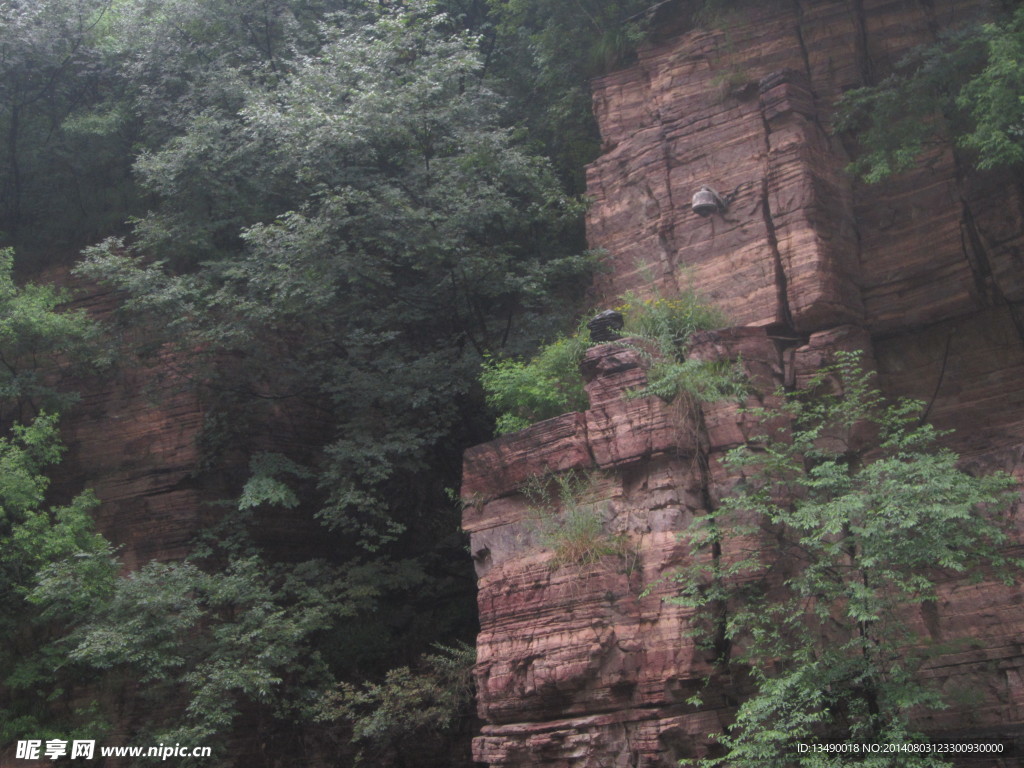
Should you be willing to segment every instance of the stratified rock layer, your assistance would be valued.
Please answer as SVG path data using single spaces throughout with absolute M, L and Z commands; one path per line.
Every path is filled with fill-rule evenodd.
M 97 515 L 98 528 L 117 548 L 126 570 L 134 570 L 152 560 L 177 560 L 187 556 L 197 531 L 202 528 L 203 500 L 197 476 L 200 459 L 197 439 L 203 425 L 203 413 L 195 391 L 180 372 L 182 363 L 172 355 L 157 353 L 148 363 L 122 364 L 115 370 L 88 381 L 76 381 L 81 398 L 74 408 L 73 418 L 63 420 L 63 437 L 67 450 L 56 484 L 68 496 L 89 487 L 101 501 Z M 88 311 L 96 319 L 109 320 L 124 298 L 115 291 L 75 281 L 63 271 L 46 276 L 62 285 L 75 285 L 80 295 L 72 306 Z
M 799 339 L 849 323 L 869 334 L 883 380 L 892 391 L 934 401 L 931 414 L 939 425 L 980 430 L 979 450 L 996 442 L 1015 445 L 1024 428 L 1024 391 L 1009 384 L 1024 374 L 1024 284 L 1021 257 L 1024 247 L 1024 186 L 1009 172 L 972 173 L 952 151 L 936 149 L 919 169 L 876 185 L 860 185 L 843 171 L 850 159 L 843 139 L 830 129 L 834 103 L 844 91 L 878 79 L 913 45 L 934 41 L 941 31 L 985 17 L 993 5 L 983 0 L 915 4 L 880 0 L 750 4 L 724 20 L 721 29 L 695 29 L 643 51 L 636 66 L 596 81 L 594 101 L 606 152 L 588 170 L 588 194 L 595 200 L 587 215 L 590 245 L 608 251 L 608 267 L 595 284 L 598 297 L 609 302 L 626 290 L 673 292 L 694 285 L 737 325 L 766 326 Z M 704 183 L 733 198 L 725 214 L 703 218 L 690 210 L 691 197 Z
M 692 354 L 702 359 L 739 359 L 764 394 L 778 385 L 802 386 L 837 349 L 862 349 L 886 392 L 925 400 L 929 421 L 957 431 L 948 440 L 978 472 L 1001 468 L 1024 477 L 1024 270 L 1024 186 L 1003 173 L 974 174 L 950 149 L 934 151 L 921 168 L 882 185 L 861 186 L 843 171 L 851 156 L 830 126 L 833 105 L 844 91 L 882 78 L 912 46 L 935 40 L 940 31 L 986 17 L 989 2 L 799 1 L 748 4 L 716 28 L 693 28 L 643 49 L 635 66 L 596 81 L 594 100 L 605 150 L 588 172 L 590 245 L 606 250 L 609 270 L 597 277 L 595 295 L 609 305 L 626 290 L 667 295 L 692 286 L 725 312 L 737 328 L 696 338 Z M 623 343 L 595 347 L 584 364 L 591 409 L 553 419 L 466 453 L 464 520 L 480 576 L 479 713 L 486 724 L 475 744 L 475 758 L 488 766 L 666 766 L 707 753 L 707 736 L 729 722 L 744 681 L 724 681 L 698 706 L 688 702 L 709 671 L 708 660 L 687 638 L 687 611 L 664 601 L 672 584 L 658 581 L 688 556 L 676 536 L 734 483 L 720 461 L 723 452 L 744 441 L 752 427 L 736 405 L 673 406 L 625 395 L 645 382 L 643 358 Z M 951 579 L 940 586 L 940 600 L 909 617 L 923 638 L 965 643 L 926 671 L 959 705 L 920 720 L 930 733 L 1021 738 L 1024 733 L 1024 619 L 1020 591 L 999 584 Z M 595 478 L 586 502 L 622 547 L 585 566 L 561 561 L 544 532 L 544 509 L 521 491 L 528 478 L 572 469 Z M 706 184 L 729 201 L 725 213 L 703 218 L 690 209 L 691 196 Z
M 668 406 L 657 398 L 631 398 L 627 393 L 646 384 L 644 357 L 625 342 L 592 348 L 584 364 L 592 407 L 583 416 L 571 413 L 466 453 L 466 484 L 478 489 L 491 480 L 486 495 L 472 497 L 465 516 L 480 579 L 481 633 L 478 640 L 478 698 L 480 715 L 488 724 L 475 744 L 475 758 L 491 765 L 651 765 L 670 752 L 678 757 L 693 755 L 683 745 L 698 749 L 708 732 L 722 725 L 724 698 L 713 695 L 702 712 L 686 702 L 711 670 L 707 659 L 684 634 L 690 611 L 663 601 L 673 590 L 670 582 L 641 594 L 681 559 L 684 549 L 676 534 L 707 507 L 709 483 L 706 460 L 743 439 L 736 419 L 719 418 L 726 411 L 735 416 L 737 405 L 715 406 L 707 411 L 735 428 L 703 430 L 701 407 Z M 563 440 L 572 464 L 560 463 L 557 470 L 585 474 L 591 484 L 580 504 L 603 520 L 614 550 L 593 562 L 559 562 L 556 552 L 545 544 L 545 518 L 552 510 L 525 492 L 521 477 L 545 477 L 553 470 L 549 452 L 531 453 L 531 445 L 553 446 Z M 761 329 L 741 329 L 725 336 L 705 334 L 702 344 L 724 359 L 741 359 L 752 375 L 781 382 L 778 349 Z M 504 459 L 514 459 L 521 472 L 508 474 Z M 583 424 L 566 441 L 566 423 Z
M 62 436 L 67 449 L 54 485 L 67 498 L 89 487 L 98 498 L 97 527 L 115 545 L 126 572 L 153 561 L 180 561 L 192 551 L 197 535 L 224 514 L 223 500 L 237 496 L 248 473 L 248 453 L 274 449 L 300 457 L 322 441 L 322 427 L 295 404 L 276 404 L 264 410 L 262 431 L 233 434 L 231 448 L 221 447 L 217 463 L 211 457 L 210 434 L 206 431 L 210 390 L 196 383 L 196 361 L 174 344 L 155 345 L 150 339 L 161 336 L 142 326 L 117 322 L 116 316 L 125 299 L 123 293 L 75 278 L 64 269 L 46 273 L 43 279 L 75 290 L 71 308 L 84 310 L 118 336 L 124 357 L 106 371 L 74 383 L 80 397 L 62 423 Z M 329 548 L 332 543 L 318 522 L 299 512 L 293 515 L 276 514 L 260 520 L 256 536 L 280 557 L 309 556 L 318 547 Z M 133 356 L 129 349 L 146 348 L 145 356 Z

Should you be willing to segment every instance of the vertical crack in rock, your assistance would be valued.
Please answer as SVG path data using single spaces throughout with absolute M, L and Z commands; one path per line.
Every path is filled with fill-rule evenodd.
M 918 420 L 918 424 L 922 425 L 926 424 L 931 411 L 937 399 L 946 375 L 952 342 L 954 336 L 959 329 L 955 328 L 947 334 L 941 365 L 935 387 L 930 397 L 924 410 Z
M 664 251 L 667 267 L 674 273 L 676 269 L 678 250 L 676 246 L 676 218 L 670 215 L 664 215 L 660 217 L 662 222 L 659 227 L 658 234 L 659 243 Z M 677 210 L 673 193 L 672 174 L 672 156 L 670 150 L 670 144 L 665 135 L 664 124 L 661 124 L 659 134 L 662 149 L 668 205 L 668 212 Z
M 788 299 L 788 284 L 781 253 L 779 249 L 769 201 L 769 178 L 767 172 L 762 181 L 762 213 L 766 230 L 766 237 L 773 257 L 777 300 L 776 322 L 782 325 L 788 330 L 792 330 L 794 326 Z
M 857 69 L 860 74 L 862 82 L 865 86 L 874 84 L 874 68 L 869 53 L 866 17 L 863 0 L 854 0 L 853 4 L 855 33 L 855 57 Z
M 973 214 L 966 200 L 961 196 L 961 221 L 960 225 L 961 239 L 961 251 L 970 268 L 976 292 L 981 306 L 992 306 L 999 291 L 994 281 L 990 262 Z
M 961 252 L 971 271 L 980 306 L 1001 306 L 1005 307 L 1022 345 L 1024 345 L 1024 309 L 1019 302 L 1011 301 L 1004 292 L 993 269 L 990 248 L 986 245 L 985 238 L 964 192 L 964 181 L 969 171 L 965 168 L 958 153 L 954 151 L 953 158 L 955 170 L 955 181 L 961 208 L 960 230 L 961 234 Z
M 710 514 L 716 507 L 713 496 L 710 463 L 711 442 L 704 414 L 704 405 L 699 405 L 695 410 L 694 419 L 697 435 L 695 456 L 699 473 L 701 501 L 706 513 Z M 715 664 L 727 666 L 731 653 L 731 642 L 727 636 L 728 606 L 725 601 L 717 601 L 710 606 L 715 618 L 715 633 L 712 642 Z M 721 560 L 722 551 L 720 541 L 714 540 L 711 547 L 712 558 L 717 568 Z
M 987 247 L 974 215 L 966 199 L 961 195 L 961 248 L 963 255 L 969 266 L 981 306 L 1005 306 L 1022 344 L 1024 344 L 1024 315 L 1019 304 L 1007 299 L 994 274 Z
M 825 141 L 826 146 L 830 149 L 832 148 L 832 136 L 822 123 L 821 118 L 822 111 L 817 92 L 813 85 L 814 79 L 809 52 L 804 35 L 804 10 L 801 0 L 793 0 L 796 14 L 796 22 L 794 30 L 805 72 L 807 84 L 807 89 L 812 99 L 813 109 L 808 117 L 818 129 Z
M 796 17 L 795 33 L 809 84 L 813 81 L 809 52 L 807 48 L 803 33 L 804 19 L 804 10 L 800 0 L 794 0 L 794 6 L 796 10 Z
M 599 467 L 598 459 L 595 454 L 593 446 L 591 442 L 590 435 L 586 418 L 580 419 L 580 429 L 582 433 L 582 441 L 587 455 L 590 461 L 589 468 L 595 468 Z
M 762 213 L 768 244 L 772 254 L 776 289 L 776 323 L 783 325 L 788 330 L 792 330 L 794 326 L 788 298 L 788 282 L 783 263 L 769 201 L 772 151 L 770 138 L 772 130 L 762 102 L 759 108 L 762 122 L 765 153 L 765 170 L 762 178 L 761 203 Z

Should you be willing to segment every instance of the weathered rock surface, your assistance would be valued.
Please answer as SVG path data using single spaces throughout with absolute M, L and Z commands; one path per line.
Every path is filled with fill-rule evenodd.
M 662 600 L 674 591 L 671 582 L 661 583 L 643 597 L 641 592 L 680 563 L 685 549 L 676 534 L 705 509 L 715 481 L 707 466 L 744 439 L 745 426 L 734 404 L 670 406 L 655 398 L 630 398 L 627 393 L 646 384 L 645 360 L 627 341 L 594 347 L 583 363 L 592 409 L 550 420 L 467 453 L 464 483 L 475 490 L 464 518 L 478 564 L 481 631 L 478 641 L 478 711 L 487 724 L 475 744 L 475 759 L 494 766 L 559 765 L 658 765 L 665 759 L 700 755 L 706 734 L 727 722 L 730 690 L 712 694 L 701 711 L 687 702 L 711 670 L 706 656 L 684 633 L 691 612 Z M 538 477 L 554 468 L 546 448 L 559 442 L 568 422 L 578 425 L 557 469 L 589 473 L 593 483 L 586 506 L 604 519 L 609 536 L 619 538 L 618 551 L 589 564 L 559 563 L 539 533 L 546 512 L 523 492 L 528 475 L 510 472 L 505 460 L 519 461 Z M 781 354 L 763 329 L 747 328 L 701 335 L 693 354 L 740 361 L 757 382 L 782 384 Z M 531 445 L 546 447 L 531 455 Z
M 145 357 L 125 357 L 104 373 L 74 382 L 80 397 L 62 423 L 62 436 L 67 450 L 54 481 L 57 492 L 69 497 L 85 488 L 92 488 L 99 500 L 97 527 L 118 549 L 126 571 L 134 570 L 153 560 L 168 562 L 182 559 L 189 554 L 197 536 L 224 512 L 217 503 L 238 494 L 249 470 L 246 451 L 279 450 L 298 457 L 322 440 L 320 425 L 298 406 L 276 403 L 264 410 L 265 423 L 245 435 L 247 442 L 222 452 L 214 470 L 211 455 L 203 456 L 209 391 L 196 384 L 188 353 L 168 344 L 148 351 Z M 125 335 L 122 354 L 135 347 L 152 347 L 152 333 L 137 325 L 124 325 L 114 320 L 125 296 L 117 291 L 76 279 L 65 270 L 53 270 L 43 278 L 73 290 L 77 298 L 69 305 L 111 325 L 112 332 Z M 258 536 L 285 559 L 299 552 L 307 556 L 315 546 L 332 546 L 320 524 L 305 514 L 277 515 L 260 520 Z
M 691 285 L 724 311 L 737 328 L 695 339 L 693 354 L 704 359 L 739 358 L 763 393 L 777 385 L 800 386 L 838 349 L 862 349 L 887 393 L 925 400 L 929 421 L 957 431 L 947 440 L 979 472 L 999 467 L 1024 478 L 1024 269 L 1024 185 L 1007 173 L 974 173 L 950 150 L 936 150 L 923 167 L 883 185 L 864 187 L 847 176 L 848 148 L 829 128 L 833 104 L 845 90 L 882 78 L 909 48 L 990 11 L 986 1 L 909 3 L 892 0 L 750 3 L 718 29 L 687 29 L 644 50 L 635 66 L 596 81 L 594 99 L 605 151 L 588 171 L 590 245 L 607 250 L 609 270 L 595 281 L 595 295 L 609 304 L 626 290 L 669 295 Z M 656 581 L 682 561 L 676 533 L 734 483 L 720 463 L 721 453 L 745 440 L 751 427 L 734 404 L 671 408 L 657 401 L 624 397 L 645 381 L 642 360 L 620 344 L 593 349 L 584 366 L 592 406 L 586 413 L 565 415 L 466 454 L 466 528 L 471 534 L 480 577 L 479 712 L 486 724 L 475 744 L 475 759 L 489 766 L 664 766 L 705 753 L 707 733 L 721 729 L 742 691 L 742 681 L 727 681 L 698 708 L 686 702 L 710 668 L 686 636 L 687 612 L 661 600 L 672 588 Z M 941 586 L 940 600 L 913 617 L 922 637 L 965 644 L 927 670 L 958 705 L 923 719 L 920 726 L 934 733 L 1024 738 L 1024 615 L 1021 591 L 986 581 L 974 585 L 952 578 Z M 519 490 L 525 477 L 554 470 L 591 471 L 597 478 L 589 503 L 629 546 L 586 567 L 558 564 L 538 531 L 537 512 Z M 704 218 L 691 211 L 691 196 L 705 183 L 730 200 L 726 213 Z
M 60 491 L 69 495 L 90 487 L 101 501 L 96 519 L 99 528 L 116 547 L 127 570 L 133 570 L 152 560 L 177 560 L 186 556 L 196 532 L 202 528 L 203 499 L 196 476 L 200 462 L 198 442 L 204 415 L 195 392 L 178 372 L 181 367 L 170 354 L 159 354 L 145 365 L 120 365 L 114 372 L 76 383 L 81 395 L 71 417 L 63 420 L 63 437 L 67 450 L 55 483 Z M 81 294 L 73 306 L 87 311 L 96 318 L 109 319 L 122 299 L 114 290 L 78 285 Z M 48 275 L 63 286 L 76 283 L 65 273 Z

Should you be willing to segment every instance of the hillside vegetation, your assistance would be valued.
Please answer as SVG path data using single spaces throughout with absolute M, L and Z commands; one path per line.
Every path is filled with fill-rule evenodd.
M 0 750 L 21 739 L 104 738 L 133 710 L 132 743 L 212 745 L 205 768 L 239 761 L 232 747 L 255 729 L 273 746 L 245 764 L 311 764 L 324 754 L 337 764 L 447 766 L 473 726 L 468 676 L 475 625 L 475 582 L 455 502 L 463 449 L 494 436 L 480 372 L 529 355 L 574 328 L 597 256 L 585 251 L 582 167 L 599 151 L 589 103 L 588 78 L 628 62 L 653 18 L 648 0 L 32 0 L 0 0 L 0 247 L 4 247 L 0 327 L 0 515 L 3 649 L 0 653 Z M 74 408 L 75 376 L 170 347 L 206 408 L 201 477 L 218 478 L 210 529 L 197 532 L 191 556 L 181 562 L 153 562 L 128 575 L 91 520 L 97 503 L 86 487 L 65 504 L 52 499 L 48 483 L 61 456 L 57 421 Z M 1024 144 L 1018 60 L 1024 26 L 1020 10 L 997 23 L 965 30 L 906 62 L 891 78 L 850 95 L 842 126 L 861 135 L 867 153 L 855 170 L 874 180 L 909 165 L 929 140 L 952 141 L 984 167 L 1019 162 Z M 124 292 L 124 310 L 107 328 L 59 308 L 66 297 L 30 281 L 57 264 Z M 308 557 L 279 551 L 261 535 L 260 521 L 275 517 L 320 525 Z M 921 94 L 935 121 L 872 123 L 909 91 Z M 298 420 L 309 435 L 300 448 L 268 440 L 281 418 Z M 694 3 L 707 19 L 737 4 Z M 144 341 L 114 351 L 103 343 L 116 337 Z

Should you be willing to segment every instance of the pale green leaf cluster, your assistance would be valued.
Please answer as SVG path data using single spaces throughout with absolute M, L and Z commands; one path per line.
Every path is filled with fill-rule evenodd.
M 487 405 L 498 414 L 495 427 L 497 435 L 519 431 L 539 421 L 573 411 L 581 411 L 587 409 L 588 401 L 579 372 L 579 366 L 586 351 L 591 345 L 585 338 L 583 330 L 569 337 L 562 337 L 542 347 L 534 357 L 527 361 L 517 359 L 498 361 L 491 359 L 485 363 L 480 378 L 485 391 Z
M 62 385 L 61 371 L 54 363 L 58 354 L 64 355 L 64 372 L 80 371 L 72 366 L 76 356 L 95 329 L 82 313 L 57 311 L 64 296 L 49 286 L 16 284 L 12 274 L 13 253 L 0 249 L 0 423 L 5 431 L 0 437 L 0 744 L 15 738 L 71 730 L 85 722 L 98 730 L 102 727 L 89 700 L 70 708 L 56 703 L 82 672 L 67 666 L 64 642 L 67 631 L 82 621 L 89 611 L 109 593 L 116 569 L 112 547 L 94 529 L 92 514 L 98 502 L 91 492 L 82 492 L 63 504 L 53 502 L 50 477 L 63 454 L 56 411 L 42 410 L 69 404 L 75 398 Z M 67 591 L 64 599 L 51 604 L 35 599 L 39 584 L 60 582 Z
M 983 25 L 979 34 L 987 49 L 986 63 L 981 72 L 966 82 L 956 97 L 956 106 L 971 117 L 971 130 L 958 139 L 960 144 L 976 153 L 978 167 L 984 169 L 1006 166 L 1018 166 L 1024 159 L 1024 48 L 1024 9 L 1018 8 L 1013 17 L 1004 23 Z
M 81 364 L 87 355 L 94 357 L 93 366 L 103 366 L 105 354 L 99 345 L 91 343 L 97 335 L 97 326 L 81 311 L 60 311 L 58 307 L 69 299 L 66 294 L 49 285 L 33 283 L 18 286 L 13 275 L 14 254 L 11 249 L 0 249 L 0 419 L 27 419 L 41 408 L 57 411 L 74 402 L 76 394 L 65 387 L 60 362 L 62 356 L 66 372 L 70 373 L 74 363 Z
M 797 754 L 797 743 L 910 741 L 922 738 L 912 730 L 911 714 L 945 705 L 941 696 L 917 675 L 929 656 L 928 642 L 914 633 L 912 615 L 922 603 L 936 601 L 938 582 L 952 576 L 1014 580 L 1021 564 L 1006 555 L 1015 481 L 1003 473 L 977 477 L 959 468 L 957 455 L 941 447 L 935 429 L 919 420 L 920 403 L 885 404 L 856 355 L 837 353 L 836 364 L 818 373 L 803 392 L 784 393 L 780 409 L 755 409 L 765 433 L 727 455 L 728 475 L 739 479 L 735 491 L 686 533 L 694 563 L 674 577 L 680 589 L 677 601 L 697 610 L 694 629 L 727 670 L 745 670 L 754 688 L 737 711 L 735 725 L 715 737 L 725 749 L 723 756 L 701 762 L 708 766 L 945 765 L 939 758 L 905 754 L 868 756 Z
M 631 394 L 635 397 L 657 396 L 670 401 L 682 392 L 706 401 L 745 393 L 745 377 L 733 363 L 709 363 L 686 359 L 687 344 L 693 332 L 724 326 L 724 317 L 693 291 L 689 290 L 672 299 L 657 297 L 645 299 L 631 293 L 626 295 L 618 309 L 624 316 L 624 334 L 640 341 L 634 348 L 651 362 L 647 387 Z M 487 405 L 497 414 L 495 430 L 499 435 L 519 431 L 536 422 L 569 412 L 585 410 L 589 404 L 578 367 L 590 345 L 586 326 L 581 323 L 574 334 L 543 345 L 531 359 L 487 360 L 480 377 L 486 396 Z
M 424 655 L 416 669 L 405 666 L 389 670 L 382 683 L 366 682 L 359 685 L 343 684 L 322 698 L 319 719 L 324 721 L 347 720 L 352 724 L 354 741 L 361 746 L 356 758 L 356 765 L 372 765 L 393 760 L 398 753 L 417 749 L 417 744 L 441 731 L 453 728 L 464 715 L 467 704 L 471 702 L 473 693 L 472 672 L 476 659 L 476 650 L 470 646 L 462 644 L 455 646 L 438 645 L 435 653 Z
M 846 92 L 836 112 L 836 129 L 856 136 L 861 150 L 849 169 L 872 184 L 916 166 L 929 150 L 952 144 L 967 149 L 978 169 L 1017 166 L 1024 158 L 1024 77 L 1020 63 L 1024 42 L 1024 10 L 1018 8 L 1013 14 L 1006 13 L 993 22 L 974 25 L 944 34 L 937 43 L 918 47 L 898 63 L 895 72 L 877 84 Z
M 92 514 L 98 502 L 90 492 L 81 493 L 64 506 L 47 504 L 48 480 L 44 473 L 60 460 L 61 450 L 55 416 L 43 414 L 28 424 L 13 426 L 10 437 L 0 437 L 0 614 L 0 741 L 73 731 L 85 724 L 98 730 L 102 727 L 88 701 L 79 702 L 78 712 L 68 711 L 52 702 L 80 676 L 81 670 L 68 669 L 66 638 L 110 592 L 117 568 L 112 547 L 95 529 Z M 52 602 L 39 597 L 39 588 L 59 584 L 63 598 Z

